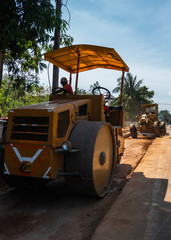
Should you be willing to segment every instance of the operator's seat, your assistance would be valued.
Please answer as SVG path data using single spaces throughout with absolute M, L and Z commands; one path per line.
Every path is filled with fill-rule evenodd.
M 119 127 L 123 127 L 124 125 L 124 117 L 123 106 L 121 105 L 119 106 L 109 106 L 109 108 L 107 109 L 109 109 L 106 116 L 106 120 L 107 122 L 111 123 L 112 126 Z

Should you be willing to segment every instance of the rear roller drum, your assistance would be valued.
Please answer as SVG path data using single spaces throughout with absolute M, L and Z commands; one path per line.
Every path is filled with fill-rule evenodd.
M 160 131 L 161 135 L 165 135 L 166 133 L 166 127 L 165 122 L 161 122 L 160 125 Z
M 137 130 L 134 124 L 131 124 L 130 127 L 130 131 L 132 138 L 137 138 Z
M 114 139 L 113 135 L 112 128 L 109 124 L 102 122 L 96 122 L 80 121 L 74 128 L 71 133 L 69 141 L 71 142 L 73 148 L 81 149 L 78 153 L 67 155 L 65 159 L 65 172 L 77 172 L 79 177 L 74 177 L 66 179 L 72 192 L 79 194 L 90 196 L 102 197 L 106 195 L 109 190 L 112 178 L 113 172 L 116 165 L 116 158 L 114 152 Z
M 160 127 L 158 122 L 156 122 L 158 121 L 154 122 L 154 133 L 156 137 L 160 137 Z

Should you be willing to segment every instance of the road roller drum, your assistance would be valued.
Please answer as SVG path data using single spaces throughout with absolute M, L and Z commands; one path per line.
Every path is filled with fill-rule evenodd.
M 76 178 L 67 178 L 71 191 L 81 194 L 103 197 L 108 191 L 111 183 L 113 171 L 116 164 L 115 148 L 113 131 L 110 125 L 106 123 L 102 122 L 98 122 L 80 121 L 74 128 L 71 133 L 69 140 L 71 143 L 73 148 L 79 149 L 79 152 L 75 155 L 68 154 L 65 158 L 65 172 L 78 172 L 80 177 Z

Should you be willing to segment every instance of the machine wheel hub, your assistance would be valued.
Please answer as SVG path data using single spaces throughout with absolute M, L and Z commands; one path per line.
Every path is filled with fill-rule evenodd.
M 106 161 L 106 156 L 105 152 L 101 152 L 100 155 L 99 160 L 101 165 L 105 165 L 104 164 Z

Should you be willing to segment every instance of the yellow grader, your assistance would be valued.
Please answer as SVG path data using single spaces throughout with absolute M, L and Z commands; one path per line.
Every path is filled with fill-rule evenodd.
M 137 127 L 133 124 L 130 125 L 130 131 L 132 138 L 137 138 L 137 131 L 138 131 L 143 135 L 149 135 L 153 136 L 158 137 L 161 135 L 165 135 L 166 131 L 166 129 L 165 122 L 160 122 L 158 118 L 158 104 L 154 103 L 156 104 L 146 104 L 141 106 L 141 114 L 137 115 L 138 125 Z
M 122 101 L 124 72 L 130 71 L 128 67 L 114 49 L 90 45 L 73 45 L 45 53 L 45 59 L 57 66 L 70 73 L 70 84 L 72 84 L 72 74 L 76 74 L 75 85 L 75 91 L 73 95 L 59 94 L 57 88 L 53 90 L 48 102 L 21 107 L 9 111 L 4 158 L 4 178 L 10 182 L 26 182 L 33 185 L 37 179 L 47 181 L 52 180 L 63 181 L 67 182 L 72 192 L 89 196 L 104 197 L 109 190 L 114 170 L 119 162 L 124 149 L 124 141 L 122 133 L 122 129 L 124 125 L 124 113 L 122 107 Z M 97 87 L 93 90 L 93 94 L 87 95 L 77 95 L 78 77 L 78 73 L 97 68 L 111 69 L 122 71 L 122 79 L 120 99 L 120 105 L 115 107 L 105 107 L 106 101 L 110 96 L 110 92 L 106 88 Z M 102 94 L 103 89 L 107 92 Z

